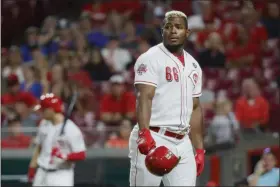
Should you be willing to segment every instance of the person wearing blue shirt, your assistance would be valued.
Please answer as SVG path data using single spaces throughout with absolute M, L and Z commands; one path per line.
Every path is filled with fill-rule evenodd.
M 249 186 L 278 186 L 280 185 L 279 181 L 279 177 L 280 173 L 279 172 L 279 168 L 276 167 L 277 160 L 275 154 L 271 152 L 271 151 L 268 147 L 264 152 L 260 161 L 256 165 L 254 173 L 248 177 L 248 180 Z
M 23 69 L 24 79 L 25 79 L 23 83 L 20 84 L 20 90 L 25 91 L 30 93 L 34 96 L 39 99 L 42 94 L 43 90 L 43 88 L 42 84 L 38 81 L 36 81 L 36 78 L 35 74 L 36 72 L 35 67 L 31 66 L 25 66 Z
M 40 48 L 42 54 L 47 55 L 48 53 L 47 49 L 43 46 L 39 47 L 38 42 L 38 28 L 34 27 L 29 27 L 26 31 L 26 44 L 23 44 L 20 48 L 24 63 L 25 62 L 29 62 L 33 60 L 32 51 L 35 49 Z

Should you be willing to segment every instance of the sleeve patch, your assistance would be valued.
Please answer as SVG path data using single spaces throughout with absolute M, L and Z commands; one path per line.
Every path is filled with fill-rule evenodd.
M 138 75 L 142 75 L 148 71 L 147 67 L 148 66 L 144 64 L 140 64 L 137 69 L 137 73 Z

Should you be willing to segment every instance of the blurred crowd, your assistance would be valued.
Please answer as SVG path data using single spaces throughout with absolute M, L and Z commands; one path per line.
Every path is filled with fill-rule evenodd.
M 280 128 L 280 95 L 279 90 L 280 58 L 279 54 L 280 44 L 280 25 L 279 2 L 258 0 L 250 1 L 237 0 L 231 1 L 216 0 L 208 1 L 176 1 L 158 0 L 154 1 L 142 0 L 127 1 L 123 0 L 90 1 L 81 8 L 79 17 L 74 18 L 57 16 L 59 11 L 66 5 L 57 5 L 51 0 L 39 0 L 21 1 L 7 0 L 3 6 L 2 23 L 2 36 L 1 61 L 1 85 L 2 90 L 1 105 L 2 148 L 29 148 L 41 115 L 32 111 L 42 93 L 52 92 L 63 99 L 66 106 L 75 88 L 79 91 L 79 97 L 71 117 L 74 122 L 81 128 L 86 140 L 88 147 L 104 147 L 127 148 L 129 134 L 135 122 L 135 95 L 133 83 L 134 74 L 133 69 L 136 58 L 151 47 L 161 42 L 161 36 L 160 29 L 165 12 L 172 9 L 183 11 L 188 17 L 188 25 L 192 33 L 184 48 L 195 57 L 203 69 L 204 74 L 203 78 L 204 86 L 201 101 L 205 116 L 205 121 L 207 129 L 205 136 L 205 143 L 211 145 L 227 143 L 237 144 L 241 134 L 248 134 L 278 132 Z M 53 5 L 59 7 L 52 10 Z

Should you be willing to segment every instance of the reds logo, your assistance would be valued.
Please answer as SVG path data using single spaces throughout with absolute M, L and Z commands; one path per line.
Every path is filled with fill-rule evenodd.
M 189 77 L 191 80 L 194 86 L 196 86 L 197 82 L 198 84 L 199 77 L 198 73 L 196 71 L 192 71 L 189 75 Z
M 198 79 L 198 75 L 199 74 L 195 73 L 193 75 L 193 80 L 195 84 L 197 83 Z
M 146 72 L 147 72 L 147 66 L 144 64 L 142 64 L 138 67 L 137 72 L 140 76 L 141 75 Z

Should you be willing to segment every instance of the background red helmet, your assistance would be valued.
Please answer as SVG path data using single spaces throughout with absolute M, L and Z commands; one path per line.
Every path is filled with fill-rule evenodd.
M 150 151 L 147 155 L 145 159 L 145 163 L 148 170 L 153 174 L 158 176 L 162 176 L 170 172 L 178 163 L 180 159 L 180 156 L 179 158 L 171 152 L 168 148 L 164 146 L 160 146 Z
M 45 109 L 49 108 L 53 109 L 56 113 L 62 113 L 63 111 L 63 102 L 60 98 L 56 96 L 52 93 L 48 93 L 43 95 L 40 97 L 40 104 L 36 106 L 35 110 L 41 109 Z

